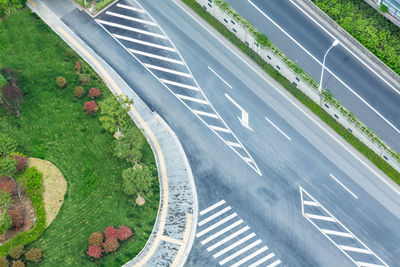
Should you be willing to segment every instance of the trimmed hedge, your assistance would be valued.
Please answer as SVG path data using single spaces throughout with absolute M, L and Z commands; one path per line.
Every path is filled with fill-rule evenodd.
M 36 222 L 33 228 L 27 231 L 21 233 L 13 237 L 6 243 L 0 246 L 0 256 L 6 256 L 10 248 L 30 243 L 36 239 L 42 234 L 45 229 L 46 225 L 46 215 L 44 207 L 43 196 L 43 191 L 44 189 L 43 184 L 42 175 L 36 168 L 32 167 L 25 170 L 25 190 L 31 201 L 35 209 L 36 218 Z
M 199 4 L 194 0 L 181 0 L 186 4 L 224 36 L 261 67 L 267 73 L 285 88 L 295 97 L 312 111 L 347 141 L 372 162 L 395 182 L 400 185 L 400 173 L 396 171 L 393 167 L 352 134 L 331 116 L 327 112 L 293 84 L 288 79 L 282 75 L 271 65 L 266 62 L 254 51 L 244 43 L 233 33 L 214 17 L 209 13 Z

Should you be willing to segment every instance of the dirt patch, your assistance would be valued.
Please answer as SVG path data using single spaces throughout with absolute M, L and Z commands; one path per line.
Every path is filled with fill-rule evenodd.
M 34 167 L 43 174 L 43 182 L 44 190 L 43 197 L 45 205 L 46 217 L 46 226 L 47 228 L 57 215 L 63 203 L 65 194 L 67 189 L 67 183 L 61 172 L 55 165 L 48 161 L 36 158 L 28 158 L 27 165 L 29 167 Z

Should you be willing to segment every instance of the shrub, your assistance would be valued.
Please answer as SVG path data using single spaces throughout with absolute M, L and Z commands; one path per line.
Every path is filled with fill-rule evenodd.
M 90 83 L 90 75 L 88 74 L 80 74 L 79 77 L 79 81 L 80 81 L 82 85 L 86 85 Z
M 25 181 L 24 185 L 26 193 L 30 196 L 30 195 L 38 193 L 40 194 L 43 192 L 42 175 L 36 168 L 33 167 L 29 168 L 25 171 Z M 32 203 L 34 200 L 31 199 Z
M 0 267 L 9 267 L 9 262 L 5 256 L 1 256 L 0 259 Z
M 106 238 L 106 240 L 103 245 L 104 251 L 106 251 L 108 253 L 114 252 L 119 248 L 119 244 L 117 238 Z
M 37 263 L 41 261 L 43 255 L 42 250 L 41 248 L 32 248 L 26 252 L 25 253 L 25 259 L 29 261 L 35 262 Z
M 18 228 L 20 228 L 23 224 L 24 223 L 23 216 L 23 210 L 19 209 L 13 209 L 8 211 L 9 215 L 11 218 L 13 227 Z
M 3 179 L 1 180 L 0 181 L 0 190 L 4 192 L 6 192 L 12 195 L 15 195 L 16 193 L 17 183 L 14 181 L 10 179 Z
M 384 12 L 385 13 L 389 12 L 388 11 L 388 7 L 386 5 L 382 4 L 379 6 L 380 11 Z
M 103 234 L 99 232 L 93 232 L 90 236 L 88 240 L 89 245 L 94 246 L 101 246 L 103 242 Z
M 97 103 L 93 100 L 92 101 L 88 101 L 84 103 L 84 107 L 83 108 L 86 112 L 86 114 L 92 114 L 97 112 L 98 111 L 98 107 Z
M 18 172 L 24 169 L 26 165 L 27 161 L 26 157 L 22 156 L 24 155 L 12 153 L 11 159 L 15 160 L 16 162 L 16 171 Z
M 152 194 L 151 188 L 154 180 L 154 177 L 151 170 L 145 165 L 140 168 L 130 168 L 123 170 L 122 174 L 123 182 L 123 188 L 124 192 L 128 195 L 135 195 L 139 194 L 148 196 L 149 198 Z
M 59 76 L 56 78 L 56 82 L 57 84 L 60 88 L 64 88 L 66 86 L 67 82 L 65 78 L 61 76 Z
M 96 258 L 100 258 L 102 255 L 103 250 L 102 249 L 100 246 L 89 246 L 89 248 L 87 252 L 87 256 L 88 255 L 91 257 Z
M 2 212 L 3 214 L 0 220 L 0 235 L 7 231 L 11 227 L 12 223 L 11 218 L 8 214 L 6 210 L 3 210 Z
M 13 152 L 15 152 L 17 147 L 17 144 L 15 140 L 2 133 L 0 133 L 0 157 L 2 156 L 6 156 Z
M 65 54 L 66 52 L 66 56 L 69 58 L 70 58 L 74 57 L 75 53 L 75 51 L 73 49 L 69 48 L 67 48 Z
M 85 92 L 82 86 L 77 86 L 75 89 L 75 95 L 78 99 L 79 98 L 83 97 Z
M 6 210 L 8 207 L 12 200 L 11 196 L 10 194 L 6 192 L 0 191 L 0 208 Z
M 118 230 L 113 227 L 114 226 L 108 226 L 104 231 L 104 235 L 106 239 L 113 238 L 117 238 L 118 236 Z
M 23 98 L 23 92 L 18 86 L 15 79 L 11 78 L 11 83 L 6 85 L 1 88 L 1 93 L 3 101 L 2 102 L 3 105 L 10 114 L 14 114 L 18 116 L 20 116 L 20 112 L 19 112 Z
M 118 239 L 122 241 L 126 240 L 132 236 L 132 231 L 129 227 L 125 226 L 120 226 L 118 230 Z
M 142 158 L 142 154 L 141 150 L 145 142 L 142 132 L 137 127 L 131 127 L 124 131 L 123 135 L 119 139 L 114 141 L 115 145 L 114 150 L 114 156 L 124 160 L 133 165 L 137 159 L 139 162 Z
M 25 267 L 25 265 L 23 261 L 21 260 L 16 260 L 18 261 L 13 261 L 12 267 Z
M 16 160 L 14 160 L 9 157 L 4 157 L 6 158 L 0 158 L 0 175 L 9 177 L 13 177 L 16 172 L 16 168 L 17 164 Z
M 99 98 L 101 95 L 101 91 L 97 88 L 91 88 L 89 91 L 88 96 L 92 99 Z
M 8 252 L 9 256 L 10 256 L 15 259 L 19 259 L 24 252 L 24 247 L 23 245 L 19 245 L 19 246 L 12 247 Z

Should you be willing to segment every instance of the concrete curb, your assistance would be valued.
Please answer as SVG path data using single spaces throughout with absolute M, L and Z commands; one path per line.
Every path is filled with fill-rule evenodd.
M 156 221 L 148 241 L 140 253 L 124 266 L 183 266 L 194 242 L 194 236 L 196 231 L 198 207 L 196 190 L 193 175 L 185 153 L 176 135 L 168 125 L 157 113 L 153 113 L 148 107 L 136 94 L 133 90 L 114 70 L 55 15 L 42 1 L 34 0 L 29 0 L 27 5 L 34 12 L 47 24 L 99 74 L 114 94 L 123 94 L 134 100 L 134 104 L 129 113 L 133 120 L 143 131 L 154 153 L 158 167 L 160 186 L 160 203 Z

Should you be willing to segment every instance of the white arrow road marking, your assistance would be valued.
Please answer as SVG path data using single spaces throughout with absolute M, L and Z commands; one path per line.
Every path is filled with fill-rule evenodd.
M 241 118 L 237 117 L 241 123 L 243 127 L 244 127 L 254 132 L 254 131 L 249 125 L 249 114 L 227 94 L 225 92 L 225 97 L 229 100 L 240 110 L 242 114 Z

